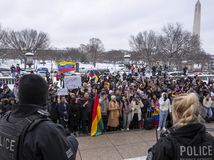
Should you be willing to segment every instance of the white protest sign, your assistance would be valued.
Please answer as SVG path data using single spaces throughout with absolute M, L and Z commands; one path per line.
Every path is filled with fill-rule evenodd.
M 64 78 L 64 82 L 65 88 L 70 89 L 76 89 L 80 87 L 81 87 L 82 83 L 81 81 L 81 77 L 79 76 L 65 76 Z
M 60 88 L 62 89 L 58 89 L 57 95 L 59 96 L 63 96 L 68 95 L 68 89 L 66 88 Z

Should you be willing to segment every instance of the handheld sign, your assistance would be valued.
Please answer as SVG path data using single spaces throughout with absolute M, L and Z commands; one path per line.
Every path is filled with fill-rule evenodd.
M 76 89 L 80 87 L 81 87 L 82 83 L 81 81 L 81 77 L 79 76 L 65 76 L 64 78 L 64 82 L 65 88 L 70 89 Z
M 59 96 L 63 96 L 68 95 L 68 89 L 66 88 L 60 88 L 62 89 L 58 89 L 57 95 Z

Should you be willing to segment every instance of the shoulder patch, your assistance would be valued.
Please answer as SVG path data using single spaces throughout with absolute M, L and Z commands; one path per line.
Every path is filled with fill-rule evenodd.
M 41 109 L 37 110 L 37 113 L 42 116 L 45 117 L 49 117 L 50 116 L 49 112 L 48 112 L 44 110 Z
M 66 152 L 67 158 L 69 159 L 73 156 L 73 152 L 70 147 Z

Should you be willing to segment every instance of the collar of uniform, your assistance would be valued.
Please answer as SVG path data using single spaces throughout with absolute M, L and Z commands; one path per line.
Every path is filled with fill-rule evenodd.
M 19 105 L 15 105 L 12 107 L 12 111 L 11 115 L 14 117 L 21 118 L 31 115 L 40 109 L 44 109 L 44 107 L 36 105 L 30 104 L 17 104 Z

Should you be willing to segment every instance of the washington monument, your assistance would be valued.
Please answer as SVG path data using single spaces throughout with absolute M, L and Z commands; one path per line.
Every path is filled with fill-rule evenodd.
M 198 0 L 195 6 L 194 22 L 193 27 L 193 35 L 198 35 L 200 38 L 200 32 L 201 18 L 201 5 L 200 0 Z

